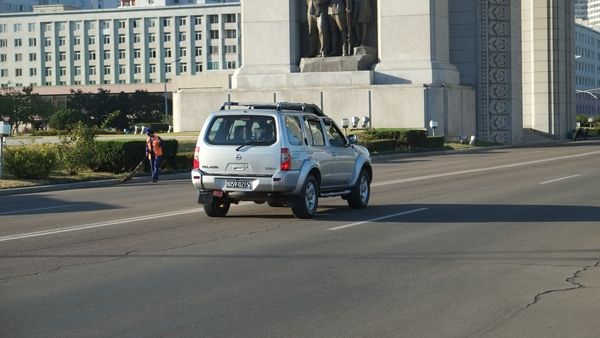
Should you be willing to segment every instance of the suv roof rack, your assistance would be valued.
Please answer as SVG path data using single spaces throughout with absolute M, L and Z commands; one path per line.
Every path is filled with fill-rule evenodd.
M 306 103 L 276 102 L 278 103 L 249 103 L 233 102 L 229 101 L 224 103 L 220 110 L 230 109 L 233 107 L 247 107 L 251 109 L 274 109 L 278 111 L 287 110 L 291 110 L 307 112 L 312 113 L 318 116 L 326 116 L 322 111 L 316 104 Z

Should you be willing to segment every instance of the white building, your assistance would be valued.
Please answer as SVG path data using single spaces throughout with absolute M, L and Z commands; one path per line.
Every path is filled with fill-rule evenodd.
M 125 9 L 87 10 L 65 10 L 61 7 L 50 8 L 55 12 L 12 13 L 0 15 L 0 87 L 36 86 L 47 87 L 44 93 L 68 93 L 70 89 L 86 86 L 108 85 L 147 84 L 158 84 L 167 82 L 174 77 L 200 74 L 213 70 L 234 69 L 240 66 L 240 3 L 231 4 L 131 8 Z
M 576 96 L 576 115 L 600 116 L 600 32 L 592 28 L 585 25 L 578 21 L 575 28 L 576 66 L 576 78 L 575 82 Z
M 33 6 L 46 5 L 63 5 L 78 9 L 91 9 L 114 8 L 118 6 L 120 0 L 0 0 L 0 13 L 21 12 L 29 12 L 33 11 Z
M 574 0 L 574 2 L 575 18 L 583 20 L 588 20 L 588 0 Z

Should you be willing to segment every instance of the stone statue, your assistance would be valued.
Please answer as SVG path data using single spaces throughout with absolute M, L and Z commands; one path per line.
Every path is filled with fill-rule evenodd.
M 344 56 L 350 55 L 351 45 L 351 41 L 348 21 L 352 6 L 352 0 L 330 0 L 329 8 L 328 12 L 330 20 L 331 51 L 332 55 L 339 55 L 341 49 L 341 55 Z
M 307 15 L 309 39 L 309 52 L 310 56 L 326 56 L 327 50 L 328 50 L 329 32 L 327 31 L 328 25 L 327 21 L 328 19 L 327 13 L 328 13 L 329 0 L 307 0 Z
M 368 27 L 371 22 L 373 18 L 371 0 L 353 0 L 353 27 L 355 34 L 355 41 L 358 46 L 365 46 L 367 41 L 367 37 Z

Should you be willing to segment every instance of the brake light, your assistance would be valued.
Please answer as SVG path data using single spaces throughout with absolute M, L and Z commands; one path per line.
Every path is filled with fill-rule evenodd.
M 199 169 L 200 167 L 199 157 L 200 155 L 200 147 L 195 147 L 194 155 L 193 160 L 193 169 Z
M 288 148 L 282 148 L 281 151 L 281 171 L 289 171 L 291 168 L 291 160 L 292 158 Z

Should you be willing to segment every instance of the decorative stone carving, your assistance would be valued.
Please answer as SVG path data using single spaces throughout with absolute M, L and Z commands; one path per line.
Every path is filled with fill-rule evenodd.
M 482 138 L 493 142 L 504 143 L 510 143 L 512 139 L 511 114 L 512 116 L 511 73 L 511 26 L 510 15 L 511 11 L 510 0 L 481 0 L 481 12 L 488 19 L 481 22 L 481 34 L 483 50 L 481 56 L 481 68 L 482 72 L 480 80 L 481 87 L 480 96 L 480 125 L 479 129 Z

